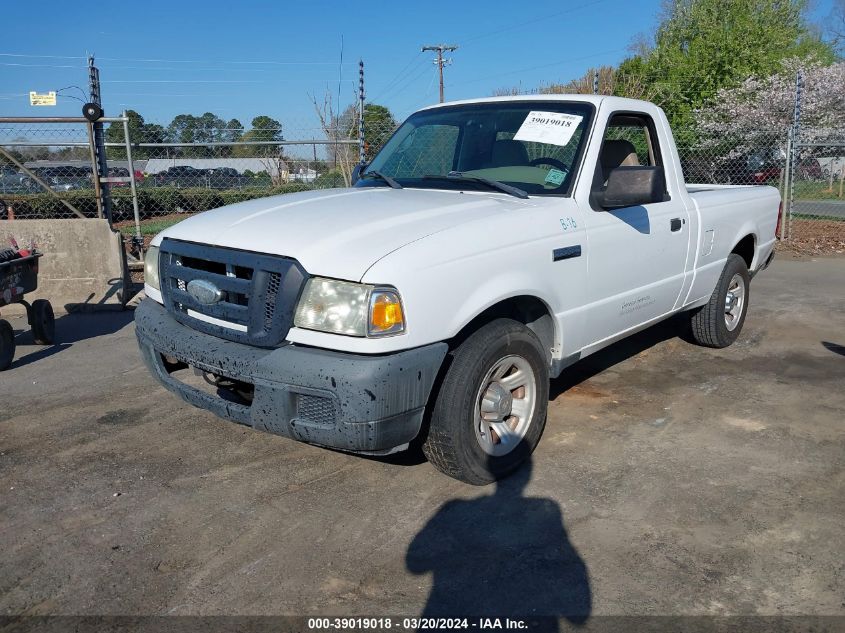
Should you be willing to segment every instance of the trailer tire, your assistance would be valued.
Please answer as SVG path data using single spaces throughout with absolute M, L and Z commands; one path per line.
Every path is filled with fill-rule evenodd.
M 41 345 L 52 345 L 55 341 L 55 319 L 53 310 L 49 300 L 40 299 L 33 302 L 32 307 L 32 322 L 30 323 L 35 343 Z
M 725 266 L 708 303 L 691 312 L 691 331 L 695 342 L 703 346 L 715 348 L 724 348 L 730 346 L 738 337 L 744 324 L 748 308 L 750 295 L 750 276 L 744 258 L 734 253 L 728 256 Z
M 423 444 L 423 451 L 430 463 L 446 475 L 472 485 L 484 485 L 505 477 L 529 458 L 538 443 L 546 422 L 549 384 L 548 367 L 542 343 L 532 331 L 521 323 L 511 319 L 501 318 L 492 321 L 473 333 L 450 352 L 449 364 L 431 410 L 431 419 Z
M 15 344 L 14 331 L 10 323 L 5 320 L 0 320 L 0 371 L 6 370 L 12 364 L 15 354 Z

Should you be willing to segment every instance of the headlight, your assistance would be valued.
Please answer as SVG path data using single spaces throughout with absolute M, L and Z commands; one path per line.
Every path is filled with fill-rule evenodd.
M 295 313 L 294 325 L 301 328 L 362 337 L 366 336 L 375 337 L 402 333 L 405 328 L 404 315 L 399 295 L 395 290 L 376 288 L 370 285 L 320 278 L 312 278 L 307 281 Z
M 160 290 L 159 267 L 159 247 L 150 246 L 145 256 L 144 279 L 146 284 L 157 290 Z

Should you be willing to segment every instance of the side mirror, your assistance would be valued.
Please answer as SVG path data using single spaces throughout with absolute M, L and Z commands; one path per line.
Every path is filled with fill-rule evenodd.
M 657 166 L 627 166 L 614 169 L 609 172 L 607 184 L 604 190 L 596 193 L 596 201 L 599 206 L 606 210 L 637 206 L 664 201 L 666 186 L 663 167 Z
M 369 163 L 360 163 L 355 165 L 352 172 L 351 177 L 351 184 L 354 185 L 357 183 L 360 178 L 361 173 L 365 170 Z

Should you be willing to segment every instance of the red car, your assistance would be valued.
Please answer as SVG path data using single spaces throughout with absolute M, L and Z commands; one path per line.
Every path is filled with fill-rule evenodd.
M 814 181 L 823 179 L 823 173 L 819 161 L 814 158 L 805 158 L 798 161 L 796 168 L 796 179 L 806 181 Z M 774 164 L 766 164 L 752 174 L 755 184 L 765 184 L 771 182 L 780 180 L 782 171 L 782 166 Z

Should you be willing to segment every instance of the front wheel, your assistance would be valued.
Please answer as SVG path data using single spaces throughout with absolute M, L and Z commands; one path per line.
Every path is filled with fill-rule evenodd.
M 729 346 L 737 339 L 744 324 L 749 302 L 750 276 L 744 259 L 736 254 L 730 254 L 715 289 L 708 303 L 691 313 L 692 336 L 699 345 L 716 348 L 723 348 Z
M 477 485 L 490 483 L 507 475 L 529 457 L 538 443 L 546 421 L 549 383 L 548 367 L 543 346 L 535 334 L 521 323 L 510 319 L 497 319 L 476 331 L 450 353 L 450 362 L 433 407 L 427 436 L 423 445 L 423 451 L 430 462 L 443 473 L 466 483 Z

